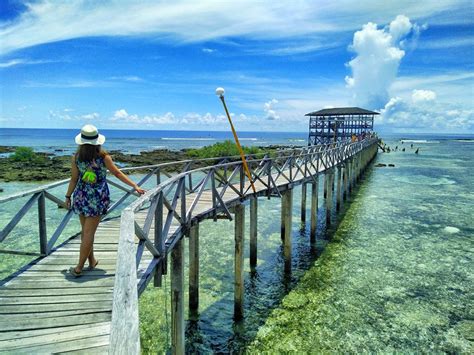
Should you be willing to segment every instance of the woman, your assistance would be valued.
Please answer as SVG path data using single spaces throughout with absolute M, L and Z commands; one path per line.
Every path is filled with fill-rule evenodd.
M 86 125 L 81 129 L 81 133 L 76 136 L 75 141 L 79 145 L 78 150 L 72 159 L 71 170 L 71 178 L 65 198 L 68 209 L 72 207 L 75 213 L 79 214 L 80 222 L 82 227 L 79 260 L 76 266 L 69 269 L 70 274 L 76 277 L 81 276 L 86 260 L 88 261 L 90 271 L 97 266 L 98 262 L 94 255 L 93 246 L 95 232 L 102 216 L 106 214 L 110 202 L 109 189 L 106 180 L 107 169 L 120 180 L 134 188 L 137 193 L 142 194 L 146 192 L 131 180 L 115 166 L 110 155 L 101 149 L 101 145 L 105 142 L 105 137 L 99 133 L 96 127 L 92 125 Z M 73 202 L 71 205 L 71 195 L 74 191 Z

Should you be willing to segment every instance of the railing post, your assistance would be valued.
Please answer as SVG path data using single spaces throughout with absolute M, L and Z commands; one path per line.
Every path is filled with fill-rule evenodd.
M 250 266 L 253 271 L 257 264 L 257 231 L 258 209 L 258 200 L 256 196 L 253 196 L 250 200 Z
M 314 245 L 316 240 L 318 213 L 318 191 L 319 179 L 319 175 L 316 175 L 315 180 L 312 184 L 311 201 L 311 218 L 310 241 L 310 245 Z
M 113 298 L 109 354 L 140 354 L 140 348 L 139 321 L 138 310 L 137 273 L 136 265 L 134 261 L 136 256 L 136 248 L 134 240 L 135 235 L 134 224 L 134 215 L 133 211 L 127 209 L 122 212 L 120 222 L 120 237 L 117 255 L 116 271 Z
M 234 237 L 235 241 L 234 270 L 234 319 L 239 320 L 243 318 L 244 287 L 244 241 L 245 219 L 245 206 L 242 204 L 238 204 L 235 208 L 235 226 Z
M 194 224 L 196 225 L 191 226 L 189 234 L 189 319 L 194 320 L 198 320 L 199 310 L 199 223 Z
M 46 215 L 45 202 L 45 196 L 43 191 L 39 196 L 38 201 L 38 220 L 39 232 L 40 250 L 41 255 L 48 255 L 49 253 L 47 239 Z
M 172 339 L 171 350 L 172 354 L 178 354 L 180 355 L 185 353 L 185 333 L 184 310 L 184 263 L 183 250 L 184 238 L 181 238 L 176 244 L 171 253 L 171 318 L 172 328 L 171 326 Z
M 155 271 L 154 280 L 154 287 L 161 287 L 162 283 L 162 274 L 165 274 L 167 271 L 167 259 L 165 251 L 164 242 L 162 234 L 163 228 L 163 191 L 160 191 L 156 197 L 158 200 L 154 218 L 154 247 L 158 250 L 160 254 L 162 259 Z M 156 181 L 157 187 L 161 182 L 161 174 L 159 168 L 156 173 Z

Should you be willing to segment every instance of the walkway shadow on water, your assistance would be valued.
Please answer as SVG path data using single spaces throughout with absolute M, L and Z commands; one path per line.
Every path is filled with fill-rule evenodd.
M 191 353 L 211 352 L 220 353 L 239 353 L 244 352 L 246 348 L 256 337 L 259 327 L 263 325 L 274 310 L 282 306 L 282 301 L 289 292 L 295 288 L 307 270 L 309 270 L 324 251 L 327 244 L 330 243 L 340 223 L 344 218 L 353 197 L 349 197 L 342 205 L 340 210 L 337 214 L 335 210 L 336 200 L 333 201 L 332 224 L 327 229 L 325 219 L 325 205 L 320 202 L 318 213 L 318 225 L 316 245 L 311 247 L 309 236 L 309 213 L 307 213 L 307 221 L 297 232 L 293 232 L 292 273 L 289 275 L 284 272 L 283 246 L 278 247 L 270 257 L 259 263 L 255 271 L 245 274 L 244 320 L 233 321 L 233 280 L 226 280 L 225 296 L 201 312 L 199 320 L 187 322 L 186 337 L 186 352 Z M 370 176 L 370 168 L 362 179 L 361 183 Z M 357 185 L 350 196 L 355 196 L 358 192 Z M 260 235 L 268 235 L 266 231 L 261 231 Z

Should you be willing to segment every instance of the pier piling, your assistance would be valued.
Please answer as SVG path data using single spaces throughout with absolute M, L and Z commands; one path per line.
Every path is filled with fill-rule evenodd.
M 245 207 L 242 203 L 235 206 L 235 227 L 234 236 L 235 240 L 234 283 L 234 319 L 239 320 L 243 318 L 244 285 L 244 243 L 245 211 Z
M 311 197 L 311 216 L 310 239 L 310 245 L 314 245 L 316 241 L 317 225 L 318 215 L 317 217 L 318 211 L 318 199 L 319 177 L 317 174 L 315 180 L 312 184 Z
M 255 196 L 250 199 L 250 264 L 251 270 L 254 270 L 257 264 L 257 230 L 258 208 L 258 200 L 256 196 Z
M 292 210 L 293 190 L 290 188 L 282 193 L 282 232 L 284 255 L 284 260 L 285 264 L 284 269 L 286 273 L 290 273 L 291 271 L 292 239 L 291 227 L 292 225 Z
M 339 211 L 341 206 L 342 194 L 341 196 L 341 191 L 342 175 L 341 177 L 342 169 L 340 164 L 337 168 L 337 181 L 336 186 L 337 184 L 336 191 L 336 210 Z
M 306 208 L 307 190 L 307 185 L 306 183 L 302 183 L 302 187 L 301 204 L 301 221 L 303 224 L 306 220 Z
M 197 320 L 199 313 L 199 223 L 194 224 L 196 225 L 191 226 L 189 234 L 189 320 Z
M 184 260 L 183 256 L 184 242 L 184 238 L 181 238 L 176 244 L 171 253 L 171 320 L 172 326 L 171 330 L 172 336 L 172 353 L 182 355 L 185 351 L 185 333 L 184 310 Z

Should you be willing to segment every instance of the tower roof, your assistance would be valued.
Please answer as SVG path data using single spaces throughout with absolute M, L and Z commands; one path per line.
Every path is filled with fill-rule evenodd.
M 360 115 L 367 115 L 369 114 L 374 115 L 378 115 L 379 113 L 357 107 L 343 107 L 339 108 L 335 108 L 323 109 L 321 110 L 308 113 L 304 116 L 329 116 Z

